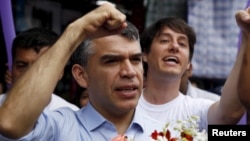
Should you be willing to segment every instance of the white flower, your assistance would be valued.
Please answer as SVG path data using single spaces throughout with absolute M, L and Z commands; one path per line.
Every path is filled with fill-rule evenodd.
M 206 131 L 204 130 L 200 132 L 199 129 L 199 127 L 197 123 L 200 120 L 198 116 L 191 116 L 187 121 L 179 120 L 174 124 L 174 127 L 170 128 L 171 124 L 169 123 L 168 123 L 164 126 L 163 131 L 154 131 L 151 135 L 152 139 L 151 141 L 172 141 L 206 141 L 208 140 L 208 136 Z M 172 133 L 175 132 L 173 137 L 170 135 L 174 134 Z M 171 132 L 172 130 L 173 132 Z
M 200 120 L 198 116 L 191 116 L 187 121 L 179 120 L 174 123 L 174 126 L 170 123 L 165 124 L 162 131 L 158 131 L 156 130 L 151 133 L 151 138 L 153 138 L 149 141 L 208 141 L 208 136 L 206 131 L 205 130 L 201 131 L 199 131 L 199 127 L 197 123 Z M 122 140 L 129 141 L 134 141 L 134 140 L 128 137 L 128 138 Z M 120 137 L 119 136 L 118 136 L 111 141 L 121 141 L 117 139 Z

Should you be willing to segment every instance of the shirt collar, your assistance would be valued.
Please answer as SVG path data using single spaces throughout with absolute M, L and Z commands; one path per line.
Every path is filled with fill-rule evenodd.
M 99 114 L 89 102 L 85 107 L 78 111 L 77 112 L 77 116 L 80 122 L 87 130 L 92 131 L 103 125 L 106 122 L 108 122 L 100 113 Z M 137 110 L 136 110 L 132 121 L 130 125 L 128 131 L 131 128 L 135 128 L 141 132 L 143 132 L 145 128 L 145 124 L 143 119 L 144 115 L 144 114 Z

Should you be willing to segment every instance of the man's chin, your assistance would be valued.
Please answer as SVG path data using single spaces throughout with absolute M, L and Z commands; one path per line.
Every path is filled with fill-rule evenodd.
M 128 110 L 126 111 L 133 110 L 136 108 L 138 102 L 130 102 L 128 103 L 123 103 L 125 104 L 121 105 L 121 109 Z

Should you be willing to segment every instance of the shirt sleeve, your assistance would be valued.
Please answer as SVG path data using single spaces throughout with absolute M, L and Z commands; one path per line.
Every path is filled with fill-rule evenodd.
M 45 109 L 37 121 L 32 131 L 26 135 L 22 137 L 19 139 L 10 139 L 5 137 L 1 135 L 0 136 L 0 141 L 45 141 L 54 140 L 56 133 L 56 124 L 55 124 L 53 116 L 49 116 L 50 114 L 50 112 L 49 111 Z

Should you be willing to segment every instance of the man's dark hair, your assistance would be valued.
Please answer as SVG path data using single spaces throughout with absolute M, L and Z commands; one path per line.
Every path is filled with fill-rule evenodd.
M 55 43 L 59 36 L 58 34 L 50 30 L 40 27 L 35 27 L 26 30 L 18 34 L 14 39 L 12 45 L 12 57 L 14 61 L 14 59 L 16 55 L 16 52 L 17 48 L 30 49 L 32 49 L 38 53 L 39 53 L 42 48 L 45 47 L 50 47 Z

